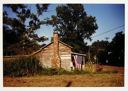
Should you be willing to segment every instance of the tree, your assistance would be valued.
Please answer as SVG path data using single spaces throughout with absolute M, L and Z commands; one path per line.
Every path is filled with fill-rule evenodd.
M 108 56 L 108 60 L 110 65 L 123 66 L 124 66 L 124 33 L 122 32 L 118 32 L 118 34 L 117 32 L 115 36 L 112 40 L 112 41 L 108 47 L 107 51 L 109 52 Z
M 33 44 L 30 46 L 36 45 L 34 46 L 38 46 L 36 42 L 42 42 L 48 39 L 44 36 L 40 37 L 34 32 L 38 29 L 39 29 L 42 24 L 46 24 L 46 21 L 40 20 L 38 17 L 42 15 L 44 11 L 45 12 L 47 10 L 48 6 L 47 4 L 40 4 L 32 5 L 30 6 L 35 7 L 37 12 L 33 12 L 28 6 L 30 5 L 25 4 L 27 5 L 21 4 L 4 4 L 3 7 L 3 34 L 4 38 L 3 36 L 4 44 L 4 53 L 5 55 L 7 50 L 9 51 L 13 51 L 10 49 L 16 49 L 18 45 L 19 48 L 20 46 L 19 50 L 20 49 L 24 50 L 21 48 L 27 47 L 28 47 L 27 45 Z M 11 54 L 15 54 L 14 52 Z M 27 48 L 26 48 L 25 49 L 29 49 Z M 25 50 L 27 51 L 29 50 Z
M 86 46 L 86 44 L 84 40 L 87 39 L 91 39 L 90 35 L 91 36 L 94 32 L 95 34 L 95 31 L 98 27 L 96 23 L 96 18 L 92 16 L 87 16 L 87 15 L 84 9 L 83 5 L 79 4 L 69 4 L 65 5 L 60 5 L 56 8 L 57 16 L 52 16 L 52 21 L 49 23 L 53 24 L 54 27 L 55 25 L 55 31 L 58 31 L 59 32 L 60 40 L 74 47 L 74 51 L 79 52 L 85 52 L 84 50 Z
M 99 63 L 104 64 L 118 66 L 124 66 L 124 33 L 122 32 L 117 32 L 115 36 L 110 43 L 107 41 L 97 41 L 93 43 L 90 50 L 92 58 L 91 56 L 92 59 L 94 55 L 96 55 Z
M 94 61 L 94 57 L 96 57 L 97 61 L 102 64 L 106 64 L 107 54 L 106 48 L 108 47 L 109 43 L 106 39 L 106 41 L 102 40 L 101 41 L 97 40 L 98 41 L 93 42 L 91 46 L 90 53 L 91 51 L 91 57 L 92 55 L 91 59 L 92 57 Z

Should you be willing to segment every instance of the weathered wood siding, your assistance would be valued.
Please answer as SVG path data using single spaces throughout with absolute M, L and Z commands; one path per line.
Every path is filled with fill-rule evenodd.
M 51 44 L 46 47 L 42 49 L 42 50 L 35 54 L 35 55 L 40 61 L 43 67 L 49 68 L 53 67 L 52 66 L 51 62 L 52 64 L 53 52 L 54 54 L 53 49 L 53 44 Z M 61 60 L 61 67 L 65 69 L 66 70 L 71 70 L 71 66 L 70 68 L 71 62 L 71 48 L 68 47 L 61 43 L 59 43 L 59 53 Z
M 71 69 L 71 63 L 72 65 L 71 58 L 71 48 L 70 48 L 66 46 L 61 43 L 59 43 L 59 52 L 61 60 L 61 67 L 65 69 L 70 71 Z
M 39 59 L 42 66 L 43 67 L 49 68 L 53 65 L 51 63 L 53 55 L 53 44 L 51 44 L 46 47 L 42 49 L 42 50 L 35 54 L 36 58 L 38 58 Z
M 30 56 L 35 57 L 40 60 L 40 62 L 42 66 L 42 67 L 51 68 L 52 66 L 53 55 L 54 57 L 53 53 L 54 53 L 53 47 L 53 43 L 51 43 L 51 44 L 38 51 L 31 55 L 26 55 L 20 56 L 22 55 L 16 56 L 9 56 L 3 57 L 4 61 L 8 60 L 12 60 L 24 57 L 26 57 Z M 65 44 L 59 43 L 59 55 L 61 59 L 61 68 L 65 68 L 63 69 L 68 70 L 70 71 L 71 69 L 72 64 L 71 57 L 71 48 L 67 46 L 63 45 Z

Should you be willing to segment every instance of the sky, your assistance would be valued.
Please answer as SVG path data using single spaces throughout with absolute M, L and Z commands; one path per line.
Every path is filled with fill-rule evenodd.
M 98 28 L 95 33 L 90 37 L 92 37 L 92 41 L 88 40 L 86 40 L 84 41 L 88 43 L 88 45 L 91 45 L 94 41 L 101 40 L 106 40 L 106 37 L 110 38 L 107 40 L 109 41 L 113 40 L 111 39 L 116 35 L 114 34 L 120 31 L 124 31 L 124 27 L 120 27 L 120 28 L 114 30 L 114 28 L 118 28 L 116 27 L 124 25 L 124 21 L 125 19 L 124 14 L 125 16 L 124 10 L 125 12 L 124 5 L 122 4 L 84 4 L 84 8 L 88 15 L 94 16 L 96 17 L 97 25 L 98 23 Z M 49 43 L 50 41 L 50 39 L 53 35 L 53 29 L 55 29 L 51 26 L 44 26 L 46 25 L 42 26 L 42 28 L 37 31 L 37 34 L 39 34 L 39 36 L 45 35 L 45 36 L 49 37 L 49 40 L 44 43 Z M 48 10 L 49 12 L 44 13 L 44 16 L 50 17 L 52 15 L 56 15 L 56 11 L 55 10 L 57 6 L 56 3 L 54 6 L 53 4 L 49 6 Z M 106 32 L 107 31 L 111 31 L 106 33 L 103 32 Z M 101 33 L 105 33 L 103 34 Z
M 88 43 L 88 45 L 91 45 L 94 41 L 101 40 L 105 40 L 107 36 L 109 38 L 108 41 L 109 41 L 113 40 L 111 39 L 116 35 L 114 34 L 120 31 L 124 31 L 124 27 L 121 27 L 117 29 L 114 29 L 120 26 L 124 25 L 125 20 L 125 16 L 123 15 L 125 15 L 124 10 L 125 12 L 124 5 L 122 4 L 83 4 L 84 6 L 84 8 L 88 16 L 94 16 L 96 17 L 96 21 L 98 25 L 98 28 L 95 33 L 90 37 L 92 37 L 92 41 L 88 40 L 86 40 L 84 41 Z M 53 32 L 54 28 L 50 25 L 42 25 L 41 28 L 36 31 L 36 32 L 38 35 L 39 36 L 45 36 L 49 38 L 49 39 L 50 40 L 43 42 L 47 44 L 50 43 L 51 39 L 52 35 L 53 37 Z M 50 4 L 46 13 L 45 11 L 42 16 L 39 17 L 41 20 L 46 18 L 49 17 L 49 19 L 52 15 L 56 15 L 56 7 L 59 5 L 55 4 Z M 36 9 L 32 6 L 34 5 L 30 5 L 28 6 L 34 13 Z M 10 15 L 14 17 L 16 16 L 14 15 L 13 15 L 10 11 Z M 110 32 L 107 32 L 108 31 Z M 106 32 L 108 33 L 105 33 Z
M 109 41 L 111 41 L 113 37 L 114 37 L 116 32 L 123 31 L 124 31 L 124 27 L 114 30 L 113 29 L 113 28 L 117 28 L 116 27 L 124 25 L 124 19 L 125 21 L 124 17 L 125 19 L 124 14 L 124 6 L 122 5 L 106 4 L 95 4 L 93 5 L 86 5 L 84 6 L 86 11 L 87 11 L 87 14 L 91 15 L 96 17 L 98 26 L 98 30 L 96 30 L 96 33 L 92 36 L 92 40 L 90 43 L 88 40 L 89 45 L 90 44 L 95 41 L 98 40 L 104 40 L 107 36 L 109 39 Z M 106 33 L 103 32 L 110 31 L 108 30 L 112 30 L 110 32 Z M 103 33 L 105 34 L 102 34 Z

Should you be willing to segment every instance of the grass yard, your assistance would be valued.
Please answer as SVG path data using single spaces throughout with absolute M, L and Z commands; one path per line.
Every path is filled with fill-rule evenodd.
M 116 87 L 120 86 L 118 87 L 124 86 L 124 75 L 120 74 L 95 74 L 89 75 L 91 74 L 87 74 L 83 75 L 62 75 L 46 76 L 41 76 L 25 77 L 14 77 L 16 78 L 6 77 L 4 79 L 4 86 L 15 87 L 69 87 L 67 86 L 76 87 L 100 87 L 98 86 L 109 87 L 107 86 L 112 87 Z
M 120 87 L 124 86 L 124 77 L 123 68 L 121 67 L 105 66 L 104 67 L 104 71 L 109 71 L 113 69 L 118 71 L 118 73 L 108 73 L 94 74 L 72 75 L 54 75 L 50 76 L 42 75 L 38 76 L 24 77 L 4 77 L 3 81 L 4 81 L 3 83 L 4 87 Z

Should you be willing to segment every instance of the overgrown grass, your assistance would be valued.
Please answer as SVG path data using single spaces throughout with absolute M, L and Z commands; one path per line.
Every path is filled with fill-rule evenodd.
M 4 76 L 25 76 L 40 75 L 60 75 L 65 74 L 69 75 L 84 74 L 101 73 L 99 74 L 104 73 L 118 73 L 118 71 L 114 70 L 106 70 L 109 68 L 105 68 L 105 69 L 99 66 L 99 65 L 97 66 L 96 64 L 88 63 L 85 64 L 85 70 L 76 70 L 78 69 L 71 71 L 67 71 L 61 68 L 60 69 L 46 68 L 42 68 L 42 67 L 39 60 L 35 58 L 31 57 L 24 57 L 20 58 L 13 60 L 4 61 L 3 64 L 3 70 Z
M 96 66 L 96 65 L 91 62 L 87 62 L 85 65 L 85 70 L 84 68 L 85 72 L 90 73 L 95 73 L 97 71 Z
M 28 76 L 37 74 L 41 74 L 42 70 L 42 68 L 40 64 L 39 60 L 35 59 L 37 58 L 31 57 L 21 57 L 23 58 L 18 58 L 14 60 L 10 60 L 6 61 L 3 62 L 3 70 L 4 76 L 8 75 L 9 76 Z
M 95 74 L 89 75 L 91 74 L 87 74 L 83 75 L 54 75 L 50 76 L 46 75 L 25 77 L 4 77 L 3 82 L 4 80 L 3 85 L 6 87 L 69 87 L 67 86 L 76 87 L 116 87 L 120 86 L 123 87 L 124 85 L 124 75 L 122 74 Z
M 111 67 L 107 67 L 97 64 L 95 64 L 88 62 L 85 64 L 85 70 L 84 68 L 85 73 L 94 74 L 105 74 L 103 73 L 111 74 L 112 73 L 113 74 L 118 73 L 118 70 L 112 69 Z
M 70 72 L 65 70 L 62 68 L 58 69 L 48 68 L 42 68 L 41 75 L 59 75 L 66 74 L 70 74 Z
M 17 76 L 22 77 L 20 76 L 25 76 L 40 75 L 59 75 L 66 74 L 70 75 L 77 74 L 82 74 L 89 73 L 82 70 L 79 70 L 67 71 L 62 68 L 58 69 L 48 68 L 42 68 L 42 67 L 39 60 L 33 57 L 20 57 L 22 58 L 18 58 L 14 60 L 7 60 L 3 62 L 3 70 L 4 76 L 15 76 L 15 77 Z
M 18 58 L 14 60 L 9 60 L 3 61 L 3 70 L 4 76 L 20 76 L 18 77 L 25 76 L 40 75 L 55 75 L 68 74 L 72 74 L 72 73 L 61 68 L 61 69 L 45 68 L 42 67 L 39 60 L 33 57 L 21 57 L 23 58 Z

